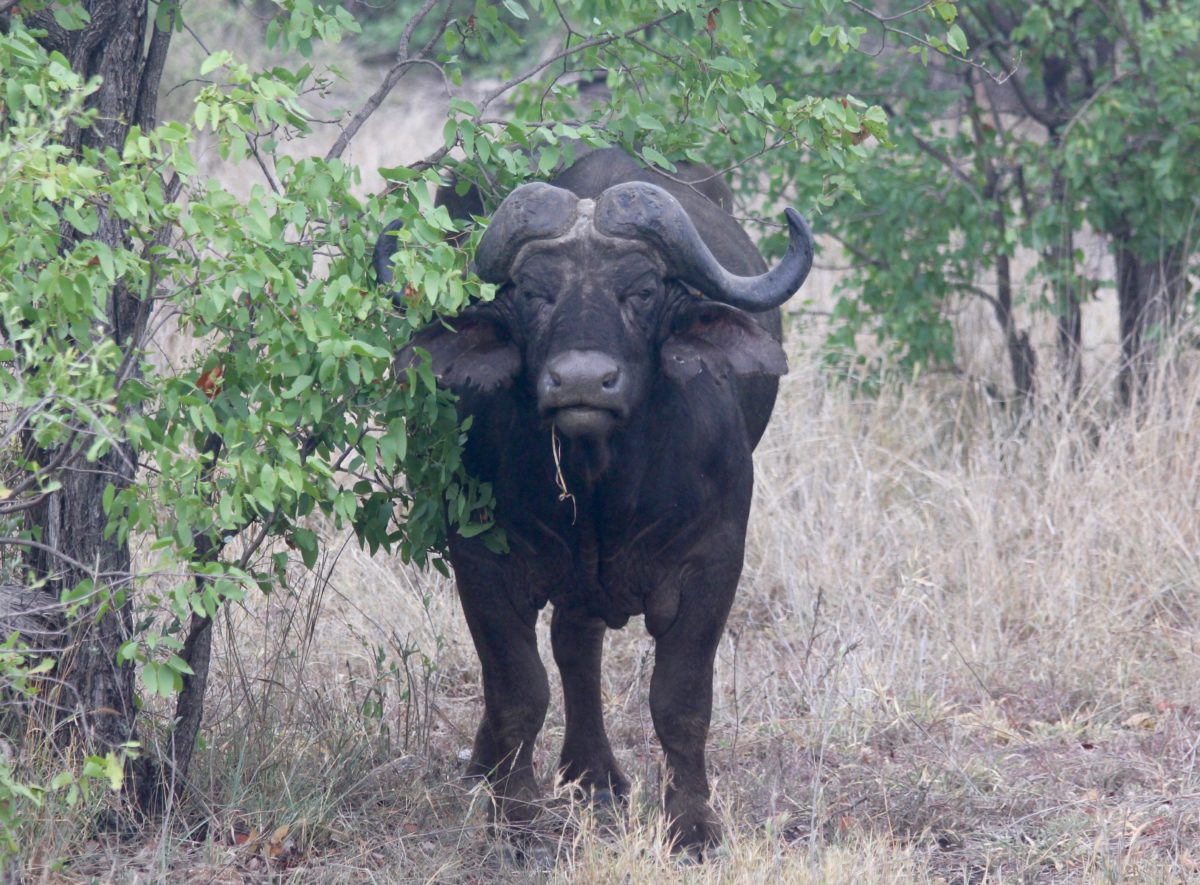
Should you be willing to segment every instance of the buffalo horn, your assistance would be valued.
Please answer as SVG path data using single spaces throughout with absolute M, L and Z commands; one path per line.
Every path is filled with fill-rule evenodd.
M 713 300 L 756 313 L 780 306 L 800 287 L 811 269 L 814 248 L 811 231 L 802 216 L 791 207 L 785 210 L 790 239 L 787 253 L 774 269 L 757 276 L 738 276 L 726 270 L 707 247 L 687 213 L 674 197 L 658 186 L 643 182 L 630 182 L 609 187 L 599 196 L 595 213 L 595 226 L 602 234 L 646 241 L 660 251 L 674 276 Z
M 532 241 L 560 237 L 569 231 L 576 219 L 578 198 L 567 190 L 543 183 L 537 182 L 520 186 L 511 192 L 498 207 L 476 250 L 475 267 L 477 275 L 485 281 L 499 284 L 507 282 L 512 265 L 522 247 Z

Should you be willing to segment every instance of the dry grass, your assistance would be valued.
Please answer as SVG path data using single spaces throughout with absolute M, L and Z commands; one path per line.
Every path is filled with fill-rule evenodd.
M 346 546 L 306 587 L 237 610 L 220 638 L 198 794 L 208 799 L 137 845 L 67 851 L 69 832 L 42 857 L 71 855 L 69 874 L 114 879 L 360 881 L 612 881 L 829 882 L 1189 881 L 1200 875 L 1200 781 L 1195 762 L 1200 716 L 1197 617 L 1200 381 L 1176 377 L 1133 414 L 1047 411 L 1018 422 L 961 387 L 928 383 L 866 399 L 824 382 L 813 361 L 801 354 L 785 383 L 777 416 L 759 452 L 757 498 L 742 589 L 719 654 L 709 761 L 728 838 L 702 866 L 671 857 L 661 839 L 659 754 L 646 703 L 651 645 L 637 622 L 608 640 L 604 686 L 610 733 L 619 758 L 641 787 L 627 815 L 593 813 L 547 783 L 546 811 L 535 834 L 518 843 L 488 833 L 485 793 L 459 778 L 481 704 L 475 660 L 449 581 Z M 540 772 L 549 777 L 563 729 L 561 699 L 555 698 L 538 749 Z M 209 826 L 194 842 L 180 836 L 184 818 Z

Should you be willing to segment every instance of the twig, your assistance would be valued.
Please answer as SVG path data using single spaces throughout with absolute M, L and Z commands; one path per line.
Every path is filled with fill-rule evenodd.
M 894 27 L 891 22 L 924 8 L 925 4 L 898 15 L 884 16 L 864 6 L 856 0 L 847 0 L 847 5 L 875 20 L 881 27 L 885 33 L 894 33 L 911 41 L 916 44 L 935 51 L 959 63 L 965 64 L 981 71 L 998 84 L 1002 84 L 1012 77 L 1016 70 L 1015 66 L 1001 74 L 993 74 L 985 64 L 974 60 L 966 56 L 956 56 L 946 51 L 943 46 L 937 46 L 928 40 L 901 28 Z
M 572 506 L 572 524 L 575 524 L 577 517 L 577 503 L 574 494 L 569 491 L 561 465 L 561 442 L 557 434 L 556 426 L 551 425 L 551 434 L 552 454 L 555 466 L 555 483 L 561 491 L 557 501 L 561 502 L 569 499 Z
M 669 12 L 643 24 L 630 29 L 620 34 L 612 34 L 594 38 L 558 53 L 526 71 L 512 77 L 494 89 L 483 98 L 477 106 L 478 112 L 471 120 L 478 124 L 487 108 L 495 101 L 511 89 L 565 58 L 599 46 L 605 46 L 649 29 L 679 14 L 678 12 Z M 439 148 L 423 159 L 409 166 L 413 171 L 421 171 L 436 165 L 450 152 L 454 145 L 447 145 Z
M 212 53 L 197 33 L 185 19 L 183 24 L 183 28 L 195 41 L 205 53 L 207 55 L 211 55 Z
M 668 12 L 648 22 L 630 29 L 620 34 L 612 34 L 593 38 L 559 52 L 530 69 L 514 76 L 497 87 L 485 97 L 479 107 L 481 111 L 502 95 L 521 83 L 535 76 L 542 71 L 565 58 L 589 49 L 610 44 L 650 29 L 678 15 L 678 12 Z
M 258 147 L 258 136 L 256 133 L 249 141 L 251 153 L 259 166 L 273 192 L 277 195 L 281 193 L 281 189 L 274 176 L 265 161 Z
M 52 546 L 28 539 L 8 537 L 0 537 L 0 546 L 14 546 L 30 548 L 43 552 L 65 563 L 82 573 L 89 574 L 96 579 L 114 577 L 132 578 L 131 572 L 126 571 L 107 571 L 103 572 L 96 570 L 94 566 L 87 565 Z
M 1064 141 L 1076 124 L 1081 120 L 1092 104 L 1131 72 L 1127 70 L 1118 73 L 1115 77 L 1100 87 L 1091 95 L 1087 99 L 1070 118 L 1064 127 L 1060 136 L 1060 140 Z
M 59 446 L 58 450 L 50 462 L 27 475 L 22 481 L 9 490 L 9 501 L 13 501 L 30 489 L 42 478 L 51 475 L 57 471 L 67 469 L 82 456 L 83 452 L 75 448 L 74 443 L 81 431 L 77 428 L 72 428 L 71 432 L 65 443 Z M 7 509 L 1 512 L 13 512 Z
M 340 157 L 357 133 L 370 117 L 379 107 L 413 64 L 425 59 L 410 57 L 410 47 L 412 35 L 416 28 L 441 0 L 426 0 L 407 22 L 400 39 L 395 63 L 385 76 L 383 81 L 339 134 L 337 139 L 324 158 L 327 162 Z M 449 18 L 445 18 L 439 30 L 439 34 L 445 27 Z

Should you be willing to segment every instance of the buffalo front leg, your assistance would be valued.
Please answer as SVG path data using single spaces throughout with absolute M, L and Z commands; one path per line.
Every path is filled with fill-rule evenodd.
M 518 825 L 529 822 L 536 814 L 537 786 L 532 763 L 533 745 L 542 725 L 549 701 L 547 674 L 539 656 L 534 628 L 537 612 L 529 606 L 524 610 L 513 604 L 493 581 L 485 583 L 455 563 L 463 611 L 481 664 L 485 709 L 476 737 L 468 773 L 487 778 L 495 791 L 500 819 Z
M 720 826 L 709 804 L 709 786 L 706 773 L 705 748 L 711 716 L 714 659 L 736 585 L 736 576 L 728 591 L 692 601 L 693 605 L 684 605 L 668 629 L 656 637 L 655 664 L 651 682 L 649 700 L 654 726 L 664 751 L 668 776 L 665 794 L 665 809 L 676 848 L 695 848 L 714 843 L 720 839 Z
M 562 778 L 567 781 L 577 781 L 597 798 L 619 798 L 627 793 L 628 783 L 616 763 L 604 726 L 600 684 L 602 647 L 606 626 L 601 619 L 578 614 L 567 609 L 555 608 L 551 623 L 551 635 L 554 658 L 560 672 L 563 688 L 566 728 L 559 766 Z

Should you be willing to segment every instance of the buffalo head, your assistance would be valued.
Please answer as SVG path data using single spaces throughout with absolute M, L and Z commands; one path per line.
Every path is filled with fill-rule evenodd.
M 476 252 L 475 270 L 482 279 L 500 286 L 494 301 L 473 306 L 454 321 L 455 330 L 438 323 L 418 333 L 400 358 L 411 361 L 416 347 L 429 351 L 435 373 L 450 387 L 488 390 L 517 381 L 534 397 L 539 414 L 567 437 L 600 440 L 638 411 L 657 376 L 682 385 L 705 369 L 717 377 L 784 374 L 786 367 L 783 351 L 773 336 L 748 313 L 776 309 L 800 287 L 812 264 L 812 237 L 801 215 L 789 208 L 790 249 L 777 267 L 765 273 L 736 276 L 720 264 L 679 202 L 664 189 L 641 181 L 610 186 L 593 201 L 552 185 L 537 183 L 516 188 L 500 205 Z M 377 252 L 377 273 L 390 283 L 390 270 Z M 722 225 L 737 224 L 720 212 Z

